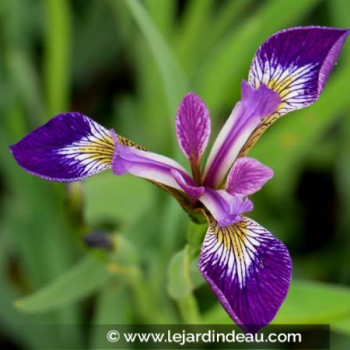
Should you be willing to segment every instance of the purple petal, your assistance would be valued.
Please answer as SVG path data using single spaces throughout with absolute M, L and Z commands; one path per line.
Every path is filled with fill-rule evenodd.
M 226 190 L 233 195 L 244 196 L 248 196 L 260 190 L 265 183 L 273 177 L 273 170 L 253 158 L 247 157 L 243 157 L 237 159 L 229 173 L 228 177 Z
M 215 141 L 209 156 L 204 172 L 204 184 L 209 187 L 215 188 L 219 187 L 224 180 L 229 170 L 232 166 L 239 152 L 251 134 L 263 118 L 275 112 L 280 102 L 280 98 L 278 94 L 267 87 L 263 84 L 257 89 L 253 89 L 249 84 L 243 81 L 242 84 L 242 100 L 236 104 L 230 116 Z
M 203 186 L 201 186 L 193 185 L 193 180 L 183 176 L 179 171 L 173 169 L 171 172 L 176 181 L 181 188 L 189 197 L 193 202 L 197 201 L 200 196 L 204 193 L 205 189 Z
M 209 140 L 211 127 L 209 112 L 203 101 L 194 93 L 188 93 L 183 99 L 178 109 L 175 121 L 177 137 L 180 147 L 193 166 L 198 166 Z
M 243 198 L 229 194 L 226 190 L 215 190 L 208 188 L 206 188 L 203 194 L 198 198 L 207 208 L 218 223 L 219 227 L 228 226 L 237 222 L 241 220 L 241 214 L 247 212 L 253 211 L 253 205 L 251 201 L 247 198 Z
M 121 175 L 128 173 L 140 177 L 177 189 L 195 196 L 199 194 L 201 190 L 200 190 L 194 181 L 189 175 L 185 169 L 175 161 L 167 157 L 153 153 L 122 145 L 118 142 L 116 142 L 113 158 L 112 168 L 115 175 Z M 112 133 L 114 140 L 117 140 L 114 132 Z
M 259 87 L 262 82 L 280 94 L 282 103 L 279 109 L 280 114 L 284 114 L 290 111 L 305 107 L 315 102 L 321 93 L 329 75 L 335 64 L 348 34 L 349 30 L 321 27 L 300 27 L 284 30 L 275 34 L 265 41 L 258 50 L 253 60 L 249 75 L 249 81 L 252 86 Z
M 32 174 L 51 181 L 60 181 L 67 182 L 80 180 L 97 173 L 110 168 L 114 149 L 114 143 L 108 130 L 103 127 L 86 116 L 78 113 L 67 113 L 58 115 L 42 126 L 30 133 L 14 145 L 10 146 L 10 149 L 17 162 L 23 169 Z
M 292 274 L 291 258 L 285 245 L 259 224 L 248 218 L 243 218 L 243 220 L 234 225 L 223 228 L 219 228 L 215 222 L 211 222 L 203 243 L 199 265 L 199 269 L 218 299 L 229 315 L 242 329 L 248 332 L 256 332 L 272 321 L 285 298 L 287 294 Z

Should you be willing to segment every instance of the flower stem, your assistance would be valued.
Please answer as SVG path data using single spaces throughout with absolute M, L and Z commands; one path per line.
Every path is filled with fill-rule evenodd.
M 178 299 L 177 300 L 178 307 L 180 312 L 181 316 L 183 322 L 189 324 L 196 324 L 200 323 L 200 316 L 197 302 L 193 294 L 188 295 L 188 296 Z

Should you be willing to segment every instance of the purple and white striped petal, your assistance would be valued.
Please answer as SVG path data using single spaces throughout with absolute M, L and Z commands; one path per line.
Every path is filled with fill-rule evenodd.
M 161 184 L 168 186 L 187 193 L 191 199 L 196 200 L 201 192 L 197 185 L 184 168 L 175 161 L 167 157 L 158 154 L 137 149 L 133 147 L 128 147 L 116 142 L 113 158 L 112 168 L 115 175 L 121 175 L 128 173 Z M 117 140 L 116 136 L 112 130 L 113 139 Z
M 205 206 L 209 210 L 211 214 L 218 223 L 219 227 L 229 226 L 241 220 L 241 214 L 252 211 L 253 209 L 253 203 L 247 198 L 243 198 L 229 194 L 226 190 L 215 190 L 208 188 L 206 188 L 203 194 L 198 198 Z
M 55 181 L 68 182 L 81 180 L 111 167 L 114 148 L 114 143 L 108 130 L 86 116 L 78 113 L 66 113 L 55 116 L 45 124 L 30 133 L 17 143 L 11 146 L 10 149 L 17 162 L 23 169 L 32 174 L 51 181 Z
M 183 99 L 178 109 L 176 116 L 175 123 L 178 142 L 181 149 L 190 162 L 194 176 L 200 178 L 200 163 L 201 159 L 209 140 L 211 129 L 211 123 L 208 109 L 202 100 L 194 93 L 188 93 Z
M 239 153 L 251 134 L 264 117 L 271 115 L 277 108 L 280 103 L 280 98 L 278 94 L 262 84 L 256 89 L 252 88 L 249 84 L 243 81 L 242 84 L 242 97 L 241 101 L 237 103 L 227 121 L 215 141 L 207 161 L 203 176 L 205 185 L 213 188 L 217 188 L 221 185 Z
M 209 284 L 214 293 L 231 318 L 244 330 L 248 332 L 256 332 L 273 320 L 287 294 L 292 274 L 291 258 L 285 245 L 264 228 L 254 221 L 248 218 L 243 218 L 243 220 L 231 226 L 219 228 L 215 221 L 210 222 L 202 247 L 199 264 L 199 268 L 203 276 Z
M 265 41 L 258 50 L 253 60 L 249 74 L 249 83 L 253 86 L 257 88 L 263 83 L 280 94 L 282 102 L 279 108 L 279 113 L 282 115 L 290 111 L 305 107 L 313 103 L 317 100 L 321 93 L 329 75 L 335 64 L 350 30 L 322 27 L 312 27 L 302 27 L 292 28 L 278 32 Z
M 248 196 L 260 190 L 265 183 L 273 177 L 273 170 L 260 162 L 253 158 L 247 157 L 243 157 L 237 159 L 230 171 L 228 175 L 226 189 L 230 194 L 243 197 Z

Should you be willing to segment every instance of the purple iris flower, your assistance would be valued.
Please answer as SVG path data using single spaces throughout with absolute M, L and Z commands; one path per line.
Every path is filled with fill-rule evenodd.
M 299 27 L 278 32 L 265 41 L 258 50 L 251 65 L 248 82 L 242 81 L 241 99 L 234 107 L 228 119 L 214 142 L 203 170 L 200 164 L 210 136 L 211 126 L 208 109 L 200 98 L 193 93 L 187 94 L 180 103 L 175 120 L 177 138 L 181 149 L 189 162 L 192 174 L 174 160 L 148 151 L 114 132 L 106 129 L 86 116 L 76 113 L 59 114 L 11 147 L 11 152 L 20 166 L 30 173 L 51 181 L 75 181 L 83 179 L 110 168 L 115 175 L 131 174 L 148 180 L 170 192 L 191 215 L 204 214 L 209 226 L 200 253 L 199 269 L 222 305 L 233 320 L 245 331 L 257 331 L 272 320 L 286 297 L 292 274 L 291 258 L 285 245 L 259 224 L 241 214 L 252 211 L 253 205 L 248 197 L 259 190 L 273 175 L 273 171 L 255 159 L 245 156 L 267 127 L 284 114 L 310 105 L 317 100 L 336 61 L 348 34 L 348 30 L 320 27 Z

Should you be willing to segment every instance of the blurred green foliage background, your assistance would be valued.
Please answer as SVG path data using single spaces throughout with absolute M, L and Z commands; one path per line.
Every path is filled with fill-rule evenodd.
M 56 114 L 67 111 L 79 111 L 153 151 L 185 160 L 177 150 L 174 129 L 174 117 L 178 103 L 187 91 L 196 91 L 210 108 L 215 136 L 239 98 L 240 80 L 246 79 L 253 54 L 262 41 L 277 30 L 300 25 L 350 26 L 350 2 L 346 0 L 187 0 L 0 0 L 0 343 L 6 348 L 36 348 L 38 340 L 34 332 L 23 332 L 20 324 L 58 324 L 46 337 L 54 338 L 57 348 L 63 347 L 66 338 L 60 334 L 60 324 L 87 324 L 90 328 L 75 328 L 69 338 L 82 348 L 94 343 L 94 325 L 112 323 L 171 323 L 184 322 L 227 323 L 231 322 L 197 271 L 196 259 L 205 227 L 192 224 L 175 200 L 145 181 L 127 176 L 117 178 L 110 173 L 100 174 L 80 184 L 65 185 L 49 183 L 23 172 L 11 157 L 7 147 Z M 350 43 L 347 43 L 338 63 L 319 101 L 312 107 L 292 113 L 278 121 L 260 140 L 251 154 L 275 170 L 275 178 L 253 197 L 255 209 L 251 216 L 285 242 L 291 253 L 294 265 L 294 277 L 288 297 L 274 323 L 324 323 L 332 325 L 332 349 L 350 349 L 350 97 Z M 87 247 L 82 238 L 86 233 L 105 233 L 115 246 L 109 252 Z

